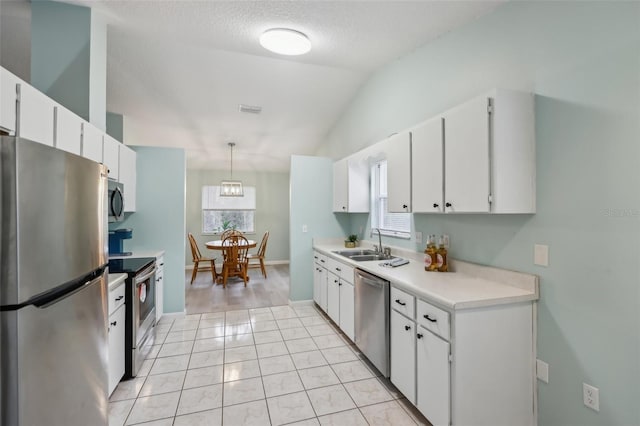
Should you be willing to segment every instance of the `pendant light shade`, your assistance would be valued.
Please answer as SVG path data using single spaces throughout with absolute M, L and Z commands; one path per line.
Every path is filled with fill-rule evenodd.
M 244 195 L 243 186 L 241 181 L 233 181 L 233 148 L 235 145 L 235 143 L 231 142 L 228 144 L 230 148 L 231 153 L 230 158 L 230 180 L 223 180 L 220 185 L 220 196 L 227 197 L 243 197 Z

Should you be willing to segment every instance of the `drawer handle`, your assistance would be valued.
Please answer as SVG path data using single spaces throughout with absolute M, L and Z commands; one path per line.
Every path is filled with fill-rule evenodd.
M 402 302 L 398 299 L 396 299 L 395 302 L 402 306 L 405 306 L 406 304 L 406 302 Z
M 158 278 L 157 277 L 156 282 L 158 282 L 162 279 L 160 278 Z
M 426 313 L 423 317 L 429 321 L 432 322 L 437 322 L 437 319 L 433 318 L 432 318 L 427 314 Z
M 338 280 L 334 280 L 334 283 L 338 283 Z
M 164 263 L 161 263 L 160 266 L 164 266 Z
M 325 260 L 321 259 L 320 261 L 321 263 L 325 263 Z
M 117 325 L 117 321 L 113 321 L 115 322 L 111 322 L 110 325 L 115 327 Z
M 406 325 L 404 327 L 406 331 L 410 330 L 412 328 L 410 326 Z
M 115 300 L 115 301 L 119 301 L 123 299 L 125 297 L 121 295 L 122 296 L 117 297 Z
M 418 340 L 419 338 L 420 340 L 423 336 L 423 334 L 419 333 L 417 335 Z
M 335 267 L 336 271 L 341 272 L 341 269 L 336 267 L 336 269 Z

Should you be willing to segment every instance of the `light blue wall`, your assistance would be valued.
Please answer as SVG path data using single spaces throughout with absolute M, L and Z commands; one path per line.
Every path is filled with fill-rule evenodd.
M 291 159 L 290 176 L 290 289 L 289 299 L 293 301 L 302 300 L 311 300 L 313 296 L 312 249 L 313 238 L 322 238 L 346 235 L 349 227 L 349 221 L 347 215 L 335 215 L 331 213 L 333 190 L 332 184 L 333 162 L 328 158 L 293 155 Z M 307 226 L 307 233 L 302 232 L 303 225 Z
M 640 190 L 640 2 L 512 2 L 497 8 L 495 12 L 452 32 L 379 70 L 366 84 L 330 134 L 319 154 L 340 158 L 493 87 L 505 87 L 536 92 L 537 174 L 538 207 L 536 215 L 414 215 L 415 229 L 426 233 L 450 233 L 452 257 L 540 275 L 541 295 L 538 312 L 538 357 L 550 364 L 550 384 L 539 382 L 539 424 L 543 426 L 592 425 L 640 425 L 640 313 Z M 600 389 L 600 413 L 582 406 L 582 382 L 590 383 Z M 536 242 L 550 246 L 550 266 L 533 266 L 533 246 Z M 368 215 L 354 215 L 349 221 L 354 231 L 367 222 Z
M 289 261 L 289 172 L 268 172 L 234 171 L 234 178 L 242 181 L 245 186 L 252 186 L 256 189 L 255 234 L 248 237 L 259 242 L 266 231 L 270 232 L 266 255 L 266 261 Z M 203 170 L 187 170 L 186 217 L 187 231 L 192 233 L 196 239 L 202 252 L 206 255 L 205 243 L 219 238 L 214 235 L 202 235 L 202 187 L 206 185 L 219 185 L 222 180 L 229 178 L 229 171 Z M 191 252 L 186 250 L 185 265 L 193 265 Z M 209 256 L 217 254 L 220 260 L 220 253 L 208 253 Z
M 106 110 L 106 22 L 92 12 L 90 8 L 46 0 L 33 0 L 31 4 L 31 84 L 36 88 L 100 129 L 105 130 Z
M 144 250 L 165 250 L 164 263 L 164 313 L 182 313 L 185 309 L 185 275 L 184 268 L 185 246 L 185 199 L 186 159 L 184 149 L 132 146 L 137 153 L 136 212 L 127 215 L 125 221 L 111 225 L 109 229 L 120 228 L 133 228 L 133 238 L 125 242 L 125 249 L 133 251 Z

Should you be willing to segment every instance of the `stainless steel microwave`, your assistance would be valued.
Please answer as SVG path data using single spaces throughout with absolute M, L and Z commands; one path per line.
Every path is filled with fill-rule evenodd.
M 109 180 L 108 185 L 108 222 L 118 222 L 124 220 L 124 184 L 111 180 Z

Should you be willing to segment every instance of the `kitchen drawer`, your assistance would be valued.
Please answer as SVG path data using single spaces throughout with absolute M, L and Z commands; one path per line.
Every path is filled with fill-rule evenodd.
M 126 285 L 123 281 L 123 283 L 113 290 L 109 291 L 109 301 L 108 299 L 109 315 L 110 315 L 117 310 L 120 306 L 124 305 L 125 301 L 125 295 Z
M 335 274 L 342 279 L 350 283 L 354 284 L 354 267 L 347 265 L 332 258 L 327 258 L 328 264 L 327 269 L 331 272 Z
M 417 319 L 418 323 L 427 329 L 447 340 L 450 340 L 450 328 L 449 313 L 426 302 L 418 299 L 417 308 Z
M 395 310 L 412 319 L 414 319 L 415 297 L 407 293 L 392 286 L 390 294 L 391 296 L 391 307 Z
M 316 251 L 314 251 L 314 262 L 317 263 L 321 266 L 327 268 L 328 266 L 327 256 Z

